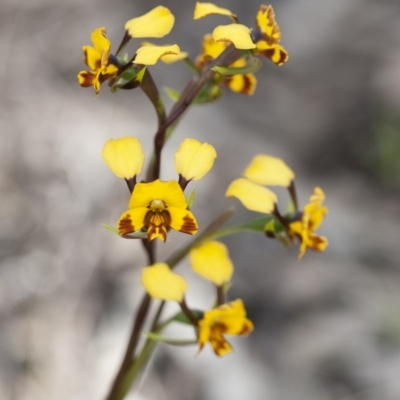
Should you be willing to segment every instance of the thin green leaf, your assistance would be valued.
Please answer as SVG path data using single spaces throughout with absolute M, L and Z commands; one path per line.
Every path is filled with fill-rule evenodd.
M 249 59 L 248 63 L 246 63 L 246 65 L 242 67 L 224 67 L 216 66 L 212 68 L 212 70 L 224 76 L 230 76 L 240 74 L 242 75 L 245 74 L 253 73 L 260 69 L 262 65 L 261 61 L 257 58 L 252 57 L 254 58 Z
M 191 209 L 194 203 L 195 199 L 195 189 L 193 189 L 190 193 L 187 200 L 187 206 L 189 210 Z
M 139 232 L 134 232 L 130 234 L 124 236 L 124 237 L 139 238 L 145 238 L 148 236 L 147 232 L 137 231 Z M 103 223 L 102 226 L 106 228 L 106 229 L 119 236 L 119 232 L 117 228 L 113 226 L 106 224 Z
M 102 226 L 106 228 L 106 229 L 119 236 L 119 232 L 117 228 L 113 226 L 103 223 L 102 222 Z
M 172 318 L 171 317 L 171 322 L 173 321 L 189 325 L 194 325 L 182 311 L 178 313 Z M 191 311 L 194 316 L 198 319 L 202 319 L 204 312 L 199 310 L 192 309 Z
M 152 332 L 148 332 L 144 334 L 145 337 L 154 341 L 160 342 L 173 345 L 180 346 L 185 346 L 190 345 L 197 344 L 197 340 L 192 339 L 188 340 L 182 339 L 175 339 L 163 336 L 157 333 Z
M 296 212 L 296 210 L 295 205 L 293 201 L 290 201 L 287 207 L 285 214 L 292 214 Z
M 195 98 L 192 103 L 193 104 L 205 104 L 210 103 L 216 100 L 221 97 L 222 93 L 222 92 L 216 83 L 210 83 L 206 85 L 205 85 Z
M 122 79 L 126 81 L 130 81 L 135 78 L 138 74 L 137 68 L 135 67 L 131 67 L 125 71 L 120 77 Z
M 142 82 L 144 75 L 147 69 L 145 66 L 144 68 L 143 68 L 138 72 L 136 76 L 136 80 L 139 82 Z
M 265 217 L 257 218 L 244 223 L 236 226 L 236 228 L 237 228 L 243 231 L 248 231 L 263 232 L 265 231 L 265 227 L 271 220 L 273 221 L 275 220 L 274 216 L 267 216 Z
M 234 225 L 223 228 L 210 235 L 209 240 L 213 240 L 234 234 L 243 232 L 248 231 L 258 233 L 265 233 L 265 227 L 270 221 L 275 219 L 273 215 L 263 217 L 254 219 L 238 225 Z
M 178 101 L 179 97 L 180 99 L 181 94 L 180 92 L 174 89 L 167 87 L 163 87 L 164 94 L 165 93 L 168 97 L 168 98 L 174 102 Z

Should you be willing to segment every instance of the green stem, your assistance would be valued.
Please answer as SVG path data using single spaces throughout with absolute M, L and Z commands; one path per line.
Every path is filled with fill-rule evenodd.
M 199 235 L 186 246 L 182 249 L 178 251 L 167 259 L 165 263 L 169 265 L 172 270 L 189 252 L 193 247 L 197 245 L 201 242 L 209 239 L 215 231 L 229 219 L 233 215 L 234 209 L 230 208 L 213 221 L 205 230 L 202 234 Z
M 138 357 L 130 363 L 127 369 L 124 377 L 120 385 L 120 388 L 118 392 L 118 397 L 115 398 L 115 400 L 122 400 L 128 392 L 130 388 L 135 380 L 138 374 L 142 369 L 149 358 L 156 344 L 156 342 L 148 338 L 145 342 L 141 351 Z M 169 320 L 159 326 L 158 323 L 165 305 L 165 301 L 162 301 L 159 306 L 155 315 L 152 322 L 150 331 L 157 333 L 161 331 L 171 321 Z
M 126 392 L 121 398 L 121 393 L 124 392 L 126 384 L 126 380 L 134 359 L 134 355 L 138 346 L 140 333 L 145 322 L 151 303 L 151 297 L 146 293 L 143 297 L 134 321 L 128 345 L 125 352 L 124 357 L 117 374 L 114 380 L 106 400 L 122 400 Z M 147 253 L 149 263 L 152 264 L 155 262 L 155 248 L 154 243 L 144 239 L 142 243 Z M 157 318 L 160 316 L 162 309 L 160 306 L 160 311 Z
M 127 375 L 131 368 L 133 361 L 133 355 L 137 346 L 140 332 L 144 322 L 147 315 L 148 310 L 150 306 L 151 300 L 150 296 L 146 293 L 142 300 L 137 314 L 133 326 L 132 331 L 124 357 L 121 365 L 112 385 L 109 393 L 106 398 L 106 400 L 122 400 L 126 392 L 121 398 L 121 394 L 124 390 Z
M 115 400 L 122 400 L 129 391 L 131 387 L 137 376 L 142 369 L 145 364 L 148 360 L 157 342 L 153 341 L 154 340 L 147 339 L 144 345 L 142 350 L 139 355 L 135 360 L 135 361 L 130 364 L 130 368 L 127 371 L 121 384 Z
M 228 236 L 245 231 L 241 227 L 240 225 L 236 225 L 234 226 L 229 226 L 223 229 L 217 231 L 210 235 L 209 240 L 214 240 Z

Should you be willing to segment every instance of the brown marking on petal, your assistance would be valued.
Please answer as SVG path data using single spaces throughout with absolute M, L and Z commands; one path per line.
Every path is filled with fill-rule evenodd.
M 149 210 L 146 214 L 144 221 L 144 225 L 148 227 L 148 237 L 150 241 L 158 237 L 162 239 L 165 243 L 167 237 L 168 227 L 170 226 L 171 220 L 170 213 L 166 210 L 159 211 L 161 212 Z
M 254 93 L 254 86 L 248 74 L 244 74 L 246 75 L 242 75 L 242 86 L 240 90 L 240 93 L 249 95 Z
M 258 54 L 267 58 L 268 58 L 277 65 L 280 66 L 284 64 L 288 59 L 288 54 L 282 47 L 278 45 L 278 46 L 272 48 L 264 49 L 260 50 L 260 49 L 257 50 L 257 54 Z
M 280 56 L 277 62 L 274 61 L 276 65 L 280 66 L 284 64 L 288 59 L 288 53 L 284 50 L 281 48 L 280 48 L 276 51 L 279 51 L 280 55 Z
M 167 234 L 167 230 L 165 226 L 164 225 L 156 226 L 152 224 L 150 224 L 148 230 L 148 239 L 151 241 L 158 237 L 159 238 L 160 238 L 165 242 L 166 242 Z
M 223 338 L 220 339 L 222 340 L 211 340 L 210 342 L 216 355 L 221 356 L 222 356 L 231 351 L 233 349 L 232 348 L 228 342 Z
M 257 27 L 256 30 L 258 34 L 261 34 L 261 38 L 266 41 L 270 45 L 279 43 L 281 36 L 280 29 L 278 25 L 275 20 L 275 14 L 272 5 L 265 6 L 267 5 L 260 5 L 259 12 L 266 14 L 268 22 L 268 26 L 273 28 L 272 29 L 271 35 L 270 35 L 260 29 L 263 27 L 259 27 L 257 23 L 257 18 L 256 23 Z
M 223 334 L 226 330 L 225 326 L 219 323 L 215 323 L 211 328 L 211 332 L 210 334 L 209 341 L 212 346 L 215 353 L 219 356 L 221 356 L 231 351 L 232 349 L 231 345 L 226 340 L 223 336 Z
M 326 248 L 327 244 L 327 239 L 324 237 L 313 234 L 311 236 L 310 234 L 308 246 L 309 247 L 314 250 L 318 251 L 322 251 Z
M 181 232 L 193 235 L 194 234 L 197 232 L 198 227 L 196 221 L 187 214 L 183 219 L 183 224 L 179 230 Z
M 258 54 L 262 55 L 263 56 L 272 60 L 272 58 L 275 53 L 276 49 L 274 48 L 268 48 L 270 49 L 258 50 Z
M 116 73 L 109 73 L 105 74 L 101 74 L 99 75 L 99 79 L 100 83 L 103 83 L 105 81 L 115 77 L 116 75 Z
M 242 74 L 244 75 L 240 75 L 241 81 L 240 89 L 236 92 L 243 94 L 250 95 L 254 93 L 254 89 L 255 85 L 252 82 L 248 74 Z M 232 78 L 229 78 L 225 79 L 224 84 L 225 85 L 229 87 L 232 80 Z
M 93 85 L 96 78 L 96 75 L 89 71 L 83 71 L 78 74 L 78 76 L 79 84 L 83 87 L 89 87 Z
M 129 214 L 127 214 L 124 218 L 119 221 L 118 226 L 119 234 L 122 236 L 134 232 L 135 230 L 134 226 L 133 226 L 131 218 Z
M 238 334 L 238 335 L 247 336 L 253 329 L 251 324 L 246 321 L 243 324 L 242 329 Z

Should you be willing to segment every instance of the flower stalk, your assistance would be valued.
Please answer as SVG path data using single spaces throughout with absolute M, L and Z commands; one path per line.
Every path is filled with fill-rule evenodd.
M 175 18 L 167 7 L 158 6 L 141 16 L 126 21 L 124 36 L 114 56 L 104 27 L 97 28 L 91 35 L 93 46 L 83 46 L 84 59 L 89 70 L 79 72 L 78 81 L 82 87 L 93 87 L 97 98 L 103 83 L 107 82 L 111 92 L 141 88 L 154 108 L 157 116 L 157 129 L 153 138 L 153 151 L 143 180 L 138 176 L 142 173 L 145 157 L 140 140 L 131 136 L 109 139 L 103 147 L 102 157 L 113 174 L 126 182 L 130 195 L 128 206 L 114 226 L 103 224 L 107 229 L 123 238 L 140 239 L 148 261 L 141 273 L 141 283 L 145 291 L 136 312 L 124 356 L 105 400 L 123 400 L 148 361 L 157 342 L 173 345 L 198 344 L 198 354 L 207 343 L 218 357 L 225 356 L 233 350 L 225 335 L 246 336 L 255 329 L 240 298 L 230 302 L 229 293 L 235 268 L 226 245 L 216 240 L 236 233 L 251 232 L 277 239 L 285 245 L 300 241 L 300 259 L 307 249 L 322 251 L 327 247 L 327 239 L 315 233 L 327 212 L 327 208 L 322 205 L 326 194 L 317 186 L 303 210 L 299 209 L 294 180 L 295 174 L 282 159 L 264 154 L 256 155 L 240 177 L 231 182 L 226 191 L 226 197 L 235 197 L 248 209 L 263 216 L 237 225 L 222 227 L 233 214 L 233 208 L 229 208 L 215 219 L 200 233 L 194 203 L 198 192 L 193 189 L 185 195 L 187 187 L 205 176 L 213 167 L 218 151 L 210 144 L 188 137 L 183 140 L 174 157 L 175 179 L 161 180 L 162 150 L 178 124 L 192 105 L 215 102 L 221 95 L 223 86 L 236 93 L 251 95 L 255 92 L 257 82 L 255 74 L 261 67 L 260 57 L 265 57 L 280 67 L 289 59 L 286 50 L 280 45 L 281 35 L 272 6 L 261 5 L 256 15 L 256 27 L 252 29 L 240 23 L 238 16 L 229 10 L 210 3 L 196 2 L 194 20 L 218 14 L 227 17 L 231 24 L 217 26 L 212 33 L 205 35 L 201 45 L 201 52 L 194 61 L 176 44 L 160 46 L 151 42 L 142 42 L 133 55 L 123 54 L 131 39 L 146 38 L 163 38 L 173 29 Z M 169 63 L 181 60 L 194 74 L 181 94 L 170 88 L 167 93 L 175 102 L 167 113 L 157 85 L 150 72 L 150 67 L 159 61 Z M 187 302 L 188 282 L 174 270 L 185 257 L 189 258 L 194 273 L 214 286 L 216 295 L 209 310 L 193 310 Z M 188 243 L 181 246 L 163 262 L 157 259 L 155 239 L 168 243 L 171 234 L 181 239 L 182 233 L 196 236 Z M 161 334 L 164 328 L 173 323 L 187 324 L 193 327 L 193 340 L 166 337 Z M 281 186 L 287 189 L 291 201 L 285 213 L 278 211 L 278 196 L 266 186 Z M 162 322 L 162 313 L 167 300 L 177 302 L 182 311 Z M 160 301 L 155 312 L 151 312 L 153 300 Z M 144 333 L 147 324 L 151 329 Z M 141 341 L 142 333 L 146 339 Z

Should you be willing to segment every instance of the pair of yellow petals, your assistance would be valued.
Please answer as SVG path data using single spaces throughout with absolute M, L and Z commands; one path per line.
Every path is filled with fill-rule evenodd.
M 193 271 L 207 280 L 218 286 L 222 286 L 230 281 L 234 271 L 234 267 L 229 255 L 227 248 L 223 243 L 213 241 L 209 241 L 192 249 L 189 255 Z M 166 263 L 157 263 L 144 268 L 142 274 L 142 284 L 151 297 L 162 300 L 182 302 L 184 296 L 187 290 L 187 284 L 185 279 L 180 275 L 173 272 Z
M 142 146 L 139 140 L 134 137 L 124 137 L 117 139 L 109 139 L 105 144 L 102 151 L 102 157 L 106 164 L 117 177 L 128 180 L 138 175 L 142 170 L 145 158 Z M 207 143 L 202 143 L 195 139 L 191 138 L 186 138 L 181 144 L 178 150 L 175 154 L 174 165 L 177 172 L 188 181 L 202 179 L 211 169 L 217 155 L 214 147 Z
M 237 197 L 247 209 L 258 212 L 269 214 L 274 210 L 278 200 L 276 195 L 273 191 L 263 186 L 278 186 L 289 187 L 295 176 L 293 172 L 281 159 L 266 155 L 256 155 L 242 174 L 243 177 L 233 181 L 229 186 L 226 193 L 228 197 Z

